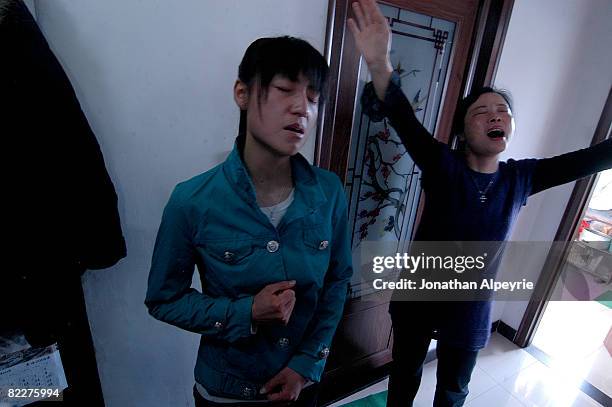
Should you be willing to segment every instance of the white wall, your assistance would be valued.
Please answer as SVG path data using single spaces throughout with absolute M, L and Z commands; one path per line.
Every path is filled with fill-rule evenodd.
M 149 316 L 143 303 L 152 250 L 163 207 L 173 186 L 178 182 L 210 168 L 222 160 L 231 148 L 238 128 L 238 110 L 233 101 L 231 92 L 239 61 L 248 44 L 258 37 L 288 34 L 304 38 L 323 52 L 328 0 L 207 0 L 162 1 L 110 0 L 66 0 L 36 1 L 36 13 L 41 28 L 72 82 L 83 109 L 101 145 L 108 169 L 118 192 L 120 213 L 128 248 L 128 257 L 111 269 L 85 273 L 84 284 L 88 311 L 104 395 L 108 406 L 183 406 L 192 404 L 193 367 L 195 362 L 198 337 L 157 321 Z M 307 157 L 313 157 L 314 145 L 311 141 L 304 149 Z
M 609 21 L 612 16 L 612 3 L 608 0 L 516 0 L 502 54 L 495 85 L 511 90 L 515 99 L 516 132 L 504 158 L 546 157 L 589 146 L 612 82 L 612 29 Z M 527 206 L 522 211 L 512 236 L 514 241 L 545 241 L 553 239 L 562 217 L 574 184 L 570 183 L 541 193 L 530 198 Z M 514 328 L 518 328 L 527 303 L 509 302 L 494 307 L 494 320 L 500 318 Z M 527 268 L 535 282 L 545 260 L 545 253 L 539 256 L 513 261 L 516 270 Z
M 34 0 L 24 0 L 23 2 L 25 3 L 28 8 L 35 20 L 36 18 L 36 12 L 35 7 Z
M 35 1 L 38 22 L 76 89 L 79 100 L 100 143 L 119 196 L 120 212 L 128 246 L 128 257 L 112 269 L 85 273 L 84 288 L 103 389 L 108 406 L 148 405 L 153 406 L 190 405 L 197 337 L 149 318 L 143 303 L 151 253 L 163 206 L 174 184 L 219 163 L 230 149 L 237 129 L 238 112 L 231 98 L 231 89 L 242 52 L 251 41 L 260 36 L 288 34 L 301 36 L 323 51 L 327 0 L 230 0 L 204 1 L 69 0 Z M 612 80 L 611 32 L 609 26 L 610 0 L 516 0 L 496 84 L 511 89 L 515 97 L 518 128 L 507 154 L 512 157 L 547 156 L 588 145 Z M 549 240 L 553 237 L 572 187 L 566 185 L 533 197 L 520 216 L 513 240 Z M 494 319 L 500 318 L 516 328 L 524 311 L 524 304 L 510 303 L 494 307 Z M 304 148 L 308 157 L 313 156 L 313 143 Z

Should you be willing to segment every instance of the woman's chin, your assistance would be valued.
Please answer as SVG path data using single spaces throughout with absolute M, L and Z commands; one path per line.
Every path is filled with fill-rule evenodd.
M 502 152 L 506 149 L 507 145 L 507 141 L 505 137 L 494 141 L 495 144 L 492 146 L 491 150 L 492 150 L 498 153 Z

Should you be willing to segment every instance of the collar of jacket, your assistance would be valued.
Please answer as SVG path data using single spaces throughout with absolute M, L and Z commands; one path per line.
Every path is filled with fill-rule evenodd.
M 317 179 L 317 175 L 310 164 L 302 155 L 298 153 L 290 158 L 292 171 L 292 175 L 295 185 L 295 194 L 301 198 L 295 200 L 296 205 L 304 205 L 304 208 L 298 208 L 302 213 L 307 212 L 312 213 L 318 207 L 327 201 L 326 197 Z M 250 205 L 254 207 L 258 207 L 256 199 L 255 189 L 250 176 L 242 159 L 236 142 L 232 151 L 223 164 L 223 170 L 226 177 L 237 193 Z

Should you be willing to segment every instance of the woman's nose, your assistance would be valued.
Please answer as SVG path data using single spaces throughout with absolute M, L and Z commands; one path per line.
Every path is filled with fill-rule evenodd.
M 492 117 L 491 115 L 490 122 L 494 122 L 501 121 L 501 116 L 497 114 L 494 114 Z
M 307 117 L 308 115 L 308 99 L 306 94 L 300 94 L 298 93 L 295 97 L 292 102 L 292 112 L 299 115 L 303 117 Z

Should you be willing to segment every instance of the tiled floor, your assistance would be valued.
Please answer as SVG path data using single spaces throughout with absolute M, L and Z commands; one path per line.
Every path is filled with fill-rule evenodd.
M 597 406 L 601 405 L 583 393 L 578 387 L 581 382 L 576 377 L 548 367 L 537 360 L 526 351 L 519 348 L 498 333 L 494 333 L 487 348 L 480 352 L 470 385 L 470 392 L 465 405 L 471 407 L 518 407 L 527 406 L 550 407 L 568 407 Z M 431 406 L 435 387 L 436 360 L 425 366 L 421 385 L 414 403 L 416 407 Z M 387 379 L 332 405 L 336 407 L 387 389 Z M 612 381 L 611 370 L 607 370 L 607 380 Z
M 553 368 L 576 380 L 585 380 L 612 398 L 612 357 L 603 346 L 604 339 L 612 326 L 612 310 L 595 301 L 550 301 L 548 305 L 532 344 L 551 357 Z

